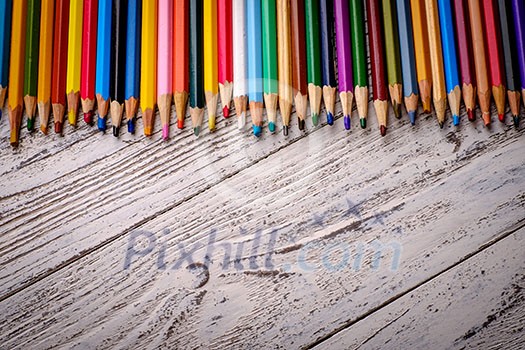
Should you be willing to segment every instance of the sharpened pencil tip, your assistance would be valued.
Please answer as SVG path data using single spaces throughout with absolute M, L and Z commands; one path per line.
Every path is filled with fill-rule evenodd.
M 76 126 L 77 117 L 74 111 L 69 111 L 68 114 L 68 120 L 70 125 L 75 126 Z
M 274 133 L 276 129 L 275 123 L 273 122 L 269 122 L 268 124 L 268 128 L 271 133 Z
M 180 118 L 178 121 L 177 119 L 177 125 L 178 129 L 183 129 L 184 127 L 184 119 L 181 120 Z
M 127 121 L 128 132 L 132 134 L 136 133 L 135 132 L 135 117 Z
M 385 136 L 387 131 L 387 130 L 386 126 L 382 125 L 381 124 L 380 129 L 381 136 Z
M 393 106 L 394 114 L 397 119 L 400 119 L 401 117 L 400 104 L 399 104 L 395 102 L 394 102 Z
M 331 112 L 327 112 L 327 121 L 328 125 L 333 125 L 334 123 L 334 117 L 332 113 Z
M 312 113 L 312 121 L 314 126 L 317 126 L 318 125 L 318 121 L 319 117 L 318 114 L 314 113 Z
M 470 110 L 467 110 L 467 113 L 469 121 L 471 121 L 471 122 L 475 120 L 475 113 L 472 109 L 468 109 Z
M 230 114 L 230 111 L 228 106 L 224 106 L 223 109 L 223 115 L 225 118 L 229 118 Z
M 350 116 L 346 115 L 344 117 L 344 126 L 346 130 L 350 130 L 351 128 L 351 120 Z
M 34 118 L 28 118 L 27 123 L 27 130 L 29 131 L 33 131 L 34 129 L 34 125 L 35 121 Z
M 112 129 L 114 138 L 115 137 L 119 137 L 120 129 L 120 127 L 118 126 L 113 126 Z
M 517 129 L 519 126 L 519 118 L 520 120 L 519 116 L 513 116 L 513 119 L 514 125 Z
M 10 143 L 13 148 L 17 148 L 19 145 L 19 141 L 13 141 Z
M 0 121 L 2 118 L 2 110 L 0 106 Z
M 438 121 L 438 123 L 441 129 L 443 129 L 444 125 L 444 122 Z
M 105 132 L 106 130 L 106 121 L 104 117 L 99 116 L 97 122 L 98 131 L 99 130 Z
M 303 131 L 305 128 L 305 121 L 301 119 L 300 120 L 299 118 L 298 123 L 299 130 Z
M 194 134 L 197 138 L 198 137 L 200 133 L 200 128 L 201 127 L 197 126 L 193 128 Z
M 168 140 L 169 136 L 169 125 L 164 125 L 162 131 L 162 136 L 164 140 Z
M 289 127 L 287 126 L 283 126 L 283 134 L 284 136 L 288 136 L 289 132 Z
M 360 121 L 360 125 L 362 129 L 366 129 L 367 124 L 366 119 L 367 118 L 361 118 Z
M 457 115 L 453 115 L 453 124 L 454 126 L 458 126 L 460 123 L 460 117 Z
M 254 136 L 259 137 L 260 137 L 262 132 L 262 128 L 261 126 L 253 125 L 252 128 L 253 128 L 253 132 Z
M 416 111 L 409 111 L 408 113 L 411 124 L 412 125 L 414 126 L 416 121 L 416 115 L 417 117 Z
M 46 136 L 48 132 L 48 129 L 46 125 L 41 125 L 40 128 L 41 132 L 45 134 Z
M 93 114 L 95 114 L 91 111 L 84 113 L 84 119 L 85 123 L 86 123 L 91 126 L 93 122 Z
M 60 122 L 55 122 L 54 127 L 55 133 L 60 134 L 62 134 L 63 126 L 64 125 Z
M 504 123 L 505 122 L 505 118 L 504 114 L 498 114 L 498 118 L 500 122 Z
M 144 135 L 147 136 L 151 136 L 152 134 L 152 127 L 146 126 L 144 126 Z

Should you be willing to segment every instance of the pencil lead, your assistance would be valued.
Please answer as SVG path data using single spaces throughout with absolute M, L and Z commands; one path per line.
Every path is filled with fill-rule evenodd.
M 268 125 L 269 131 L 272 133 L 274 133 L 276 129 L 275 124 L 274 122 L 269 122 Z
M 453 124 L 454 126 L 458 126 L 460 123 L 460 117 L 457 115 L 453 115 Z
M 319 117 L 317 113 L 312 113 L 312 121 L 314 126 L 317 126 L 318 124 L 318 117 Z
M 68 120 L 70 125 L 75 126 L 76 126 L 76 113 L 72 110 L 71 109 L 68 113 Z
M 468 109 L 470 110 L 467 110 L 467 113 L 469 121 L 473 122 L 475 119 L 475 113 L 472 109 Z
M 298 122 L 299 130 L 303 131 L 305 128 L 305 121 L 303 119 L 299 119 Z
M 132 134 L 135 134 L 135 123 L 136 119 L 134 116 L 133 118 L 127 121 L 128 132 Z
M 112 128 L 114 138 L 115 137 L 119 137 L 120 127 L 118 126 L 113 126 Z
M 194 134 L 197 138 L 198 137 L 200 133 L 200 128 L 201 127 L 197 126 L 193 128 Z
M 0 121 L 2 118 L 2 110 L 0 107 Z
M 504 123 L 505 122 L 505 118 L 504 114 L 498 114 L 498 118 L 500 122 Z
M 63 125 L 62 122 L 58 121 L 54 123 L 54 129 L 56 134 L 62 134 L 63 129 Z
M 225 118 L 229 118 L 230 114 L 230 111 L 228 106 L 224 106 L 223 109 L 223 115 Z
M 84 120 L 88 125 L 92 126 L 93 120 L 93 111 L 89 111 L 89 112 L 84 113 Z
M 43 135 L 47 135 L 48 131 L 48 129 L 46 125 L 41 125 L 40 128 L 41 132 L 45 134 Z
M 177 121 L 177 125 L 178 129 L 183 129 L 184 127 L 184 119 L 178 119 Z
M 253 125 L 252 128 L 253 128 L 253 132 L 254 136 L 259 137 L 261 136 L 262 131 L 262 127 L 257 125 Z
M 98 130 L 105 132 L 106 130 L 106 122 L 105 118 L 99 115 L 97 122 Z
M 394 101 L 393 106 L 394 114 L 397 119 L 399 119 L 401 118 L 400 105 L 399 103 L 395 102 Z
M 34 125 L 35 121 L 34 118 L 28 118 L 27 123 L 27 130 L 29 131 L 33 131 L 34 129 Z
M 409 111 L 408 113 L 411 124 L 411 125 L 415 125 L 416 119 L 416 111 Z
M 438 123 L 441 129 L 443 129 L 444 125 L 444 122 L 440 121 L 438 121 Z
M 164 125 L 162 131 L 162 136 L 164 140 L 168 140 L 169 136 L 169 125 Z
M 331 112 L 327 112 L 327 121 L 328 125 L 333 125 L 334 123 L 334 117 L 332 113 Z
M 519 116 L 517 115 L 515 116 L 513 116 L 513 119 L 514 125 L 517 129 L 519 126 Z
M 344 118 L 344 125 L 346 130 L 350 130 L 351 128 L 351 119 L 349 115 L 345 115 Z
M 361 118 L 360 121 L 360 125 L 362 129 L 366 129 L 367 124 L 366 119 L 367 118 Z
M 385 136 L 387 131 L 387 130 L 386 126 L 382 125 L 381 124 L 380 129 L 381 136 Z
M 289 132 L 289 127 L 285 125 L 283 127 L 283 134 L 284 136 L 288 136 Z

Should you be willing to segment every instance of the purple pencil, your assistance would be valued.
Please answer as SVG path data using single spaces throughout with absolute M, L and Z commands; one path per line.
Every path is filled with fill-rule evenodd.
M 348 4 L 348 0 L 334 0 L 334 7 L 336 34 L 337 57 L 338 67 L 338 81 L 340 96 L 343 112 L 345 129 L 349 130 L 351 126 L 351 115 L 353 100 L 353 95 L 354 87 L 352 65 L 352 60 L 351 37 L 349 21 L 350 15 Z
M 522 94 L 522 97 L 525 105 L 525 0 L 512 0 L 512 5 L 515 28 L 517 45 L 517 53 L 519 65 Z

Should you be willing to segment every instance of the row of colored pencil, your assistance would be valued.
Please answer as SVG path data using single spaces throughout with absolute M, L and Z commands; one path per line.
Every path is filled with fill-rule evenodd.
M 172 106 L 174 102 L 178 128 L 183 128 L 188 101 L 194 134 L 199 135 L 206 106 L 210 131 L 215 129 L 219 94 L 223 117 L 230 117 L 230 100 L 234 101 L 239 127 L 244 127 L 246 112 L 249 107 L 254 135 L 259 136 L 263 129 L 263 112 L 266 105 L 269 131 L 275 132 L 278 108 L 281 114 L 284 135 L 288 133 L 292 106 L 295 105 L 299 128 L 304 129 L 309 104 L 313 124 L 318 125 L 323 99 L 328 124 L 333 125 L 337 90 L 342 104 L 344 127 L 350 129 L 354 94 L 361 127 L 365 129 L 368 110 L 368 85 L 367 48 L 370 54 L 373 99 L 381 134 L 386 135 L 389 100 L 398 119 L 404 104 L 411 122 L 415 122 L 420 99 L 425 112 L 431 112 L 431 96 L 439 125 L 443 127 L 448 101 L 454 125 L 458 125 L 462 97 L 470 120 L 475 118 L 476 94 L 485 124 L 490 125 L 490 104 L 493 96 L 499 118 L 503 122 L 507 97 L 515 125 L 519 124 L 520 94 L 525 99 L 525 1 L 518 0 L 218 0 L 0 0 L 0 108 L 7 96 L 12 145 L 17 146 L 24 107 L 27 115 L 27 129 L 33 130 L 37 107 L 42 131 L 47 134 L 48 122 L 52 109 L 55 133 L 62 133 L 66 108 L 69 123 L 75 126 L 80 105 L 86 122 L 91 124 L 96 109 L 99 130 L 106 130 L 106 117 L 110 115 L 114 135 L 118 137 L 124 112 L 129 132 L 135 132 L 135 120 L 140 103 L 145 135 L 152 135 L 156 108 L 160 114 L 163 138 L 168 138 Z

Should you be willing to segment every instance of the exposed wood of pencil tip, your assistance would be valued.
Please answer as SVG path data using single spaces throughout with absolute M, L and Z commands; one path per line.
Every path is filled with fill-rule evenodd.
M 59 123 L 63 124 L 65 112 L 65 106 L 62 104 L 58 103 L 54 103 L 53 105 L 52 103 L 52 108 L 54 120 L 54 123 L 60 122 Z
M 420 80 L 419 83 L 420 97 L 421 99 L 424 112 L 429 113 L 431 110 L 431 82 L 428 80 Z
M 37 99 L 36 96 L 33 96 L 27 95 L 25 96 L 24 97 L 24 104 L 27 116 L 32 119 L 35 115 L 37 103 Z
M 388 105 L 388 102 L 385 100 L 375 100 L 374 102 L 374 106 L 379 126 L 387 126 Z
M 76 92 L 72 91 L 67 94 L 68 114 L 70 116 L 69 119 L 71 125 L 76 125 L 76 117 L 77 117 L 80 98 L 80 92 L 78 91 Z
M 112 124 L 112 126 L 116 127 L 120 127 L 124 110 L 124 105 L 115 100 L 113 100 L 110 105 L 110 112 Z
M 336 100 L 337 88 L 325 85 L 324 87 L 323 85 L 323 98 L 324 102 L 327 112 L 332 114 L 333 116 L 335 113 L 335 104 Z
M 461 115 L 460 114 L 461 98 L 461 90 L 458 84 L 448 95 L 448 101 L 452 115 L 457 116 Z
M 476 105 L 476 89 L 474 85 L 472 84 L 463 84 L 462 88 L 463 100 L 465 104 L 467 111 L 472 111 L 475 109 Z
M 139 103 L 138 99 L 134 98 L 135 97 L 130 97 L 129 99 L 125 101 L 125 107 L 126 117 L 128 121 L 132 120 L 136 115 L 138 111 Z
M 366 119 L 368 114 L 368 98 L 369 96 L 368 87 L 364 86 L 355 86 L 354 90 L 357 109 L 360 119 Z
M 87 98 L 85 99 L 81 99 L 81 101 L 82 109 L 83 113 L 87 113 L 93 111 L 95 106 L 95 101 L 96 100 Z
M 110 101 L 108 100 L 110 99 L 106 100 L 99 94 L 97 94 L 96 97 L 97 101 L 97 105 L 98 111 L 99 116 L 104 117 L 107 115 L 109 107 Z
M 277 115 L 278 99 L 279 101 L 278 94 L 272 93 L 266 94 L 265 92 L 264 97 L 266 108 L 268 121 L 271 122 L 276 123 Z
M 12 147 L 18 147 L 19 143 L 19 134 L 21 125 L 23 109 L 23 105 L 18 105 L 13 109 L 9 108 L 8 111 L 9 119 L 11 127 L 10 136 L 10 143 Z
M 410 95 L 405 97 L 404 102 L 405 100 L 405 104 L 407 111 L 408 112 L 413 112 L 417 111 L 418 105 L 419 96 L 413 93 Z
M 197 108 L 199 107 L 191 108 L 190 106 L 190 115 L 192 122 L 192 126 L 195 131 L 195 129 L 199 129 L 202 127 L 204 110 L 203 108 Z M 195 134 L 198 136 L 198 133 Z
M 0 84 L 0 109 L 2 109 L 4 107 L 6 94 L 7 90 L 7 87 L 2 87 Z
M 155 113 L 154 109 L 150 108 L 147 108 L 143 113 L 144 134 L 146 136 L 151 136 L 153 132 L 154 119 Z
M 252 122 L 252 124 L 258 126 L 262 126 L 263 105 L 263 103 L 261 102 L 250 101 L 249 105 Z
M 492 92 L 494 99 L 498 115 L 504 115 L 505 113 L 505 93 L 506 89 L 504 85 L 500 85 L 498 86 L 493 86 L 492 88 Z
M 443 127 L 445 120 L 447 101 L 447 99 L 448 98 L 444 97 L 439 99 L 434 99 L 433 104 L 434 102 L 434 107 L 436 114 L 437 120 L 441 128 L 442 127 Z
M 520 107 L 521 94 L 517 91 L 509 91 L 511 90 L 507 91 L 507 92 L 511 113 L 514 117 L 519 115 Z
M 388 86 L 392 104 L 397 117 L 402 104 L 402 84 L 396 83 Z
M 311 113 L 316 115 L 319 116 L 321 103 L 323 94 L 323 90 L 321 86 L 317 86 L 312 83 L 309 83 L 308 86 L 308 97 L 309 95 Z
M 225 81 L 224 84 L 220 83 L 219 84 L 219 91 L 221 99 L 221 105 L 224 109 L 224 107 L 228 107 L 229 108 L 232 97 L 233 85 L 231 82 Z
M 486 90 L 488 91 L 482 92 L 478 90 L 478 98 L 482 115 L 484 122 L 487 127 L 491 122 L 490 107 L 491 97 L 491 91 L 490 89 Z
M 218 94 L 211 91 L 206 91 L 205 94 L 206 104 L 208 112 L 208 123 L 210 131 L 214 131 L 216 126 L 217 106 L 218 98 Z
M 352 92 L 348 91 L 344 92 L 340 92 L 340 98 L 343 114 L 343 116 L 351 116 L 353 104 L 353 100 L 354 96 Z
M 245 121 L 247 105 L 247 97 L 246 95 L 242 95 L 240 96 L 234 97 L 234 104 L 238 122 L 238 127 L 240 128 L 244 127 L 246 121 Z
M 295 99 L 295 107 L 297 115 L 300 120 L 305 120 L 307 111 L 308 97 L 308 95 L 304 94 L 302 94 L 299 90 L 296 94 Z
M 292 102 L 287 99 L 279 98 L 279 108 L 281 115 L 283 123 L 283 126 L 288 126 L 290 125 L 290 121 L 292 106 Z
M 188 93 L 184 91 L 180 92 L 176 91 L 173 96 L 177 118 L 177 120 L 183 122 L 185 118 L 186 114 L 188 97 Z
M 51 105 L 49 101 L 45 102 L 39 102 L 38 105 L 38 112 L 40 120 L 40 130 L 45 134 L 47 134 L 48 130 L 49 117 L 50 115 L 51 109 Z
M 164 94 L 159 96 L 157 103 L 161 120 L 161 123 L 163 127 L 167 125 L 169 125 L 170 121 L 169 122 L 171 112 L 172 96 L 171 92 L 168 94 Z

